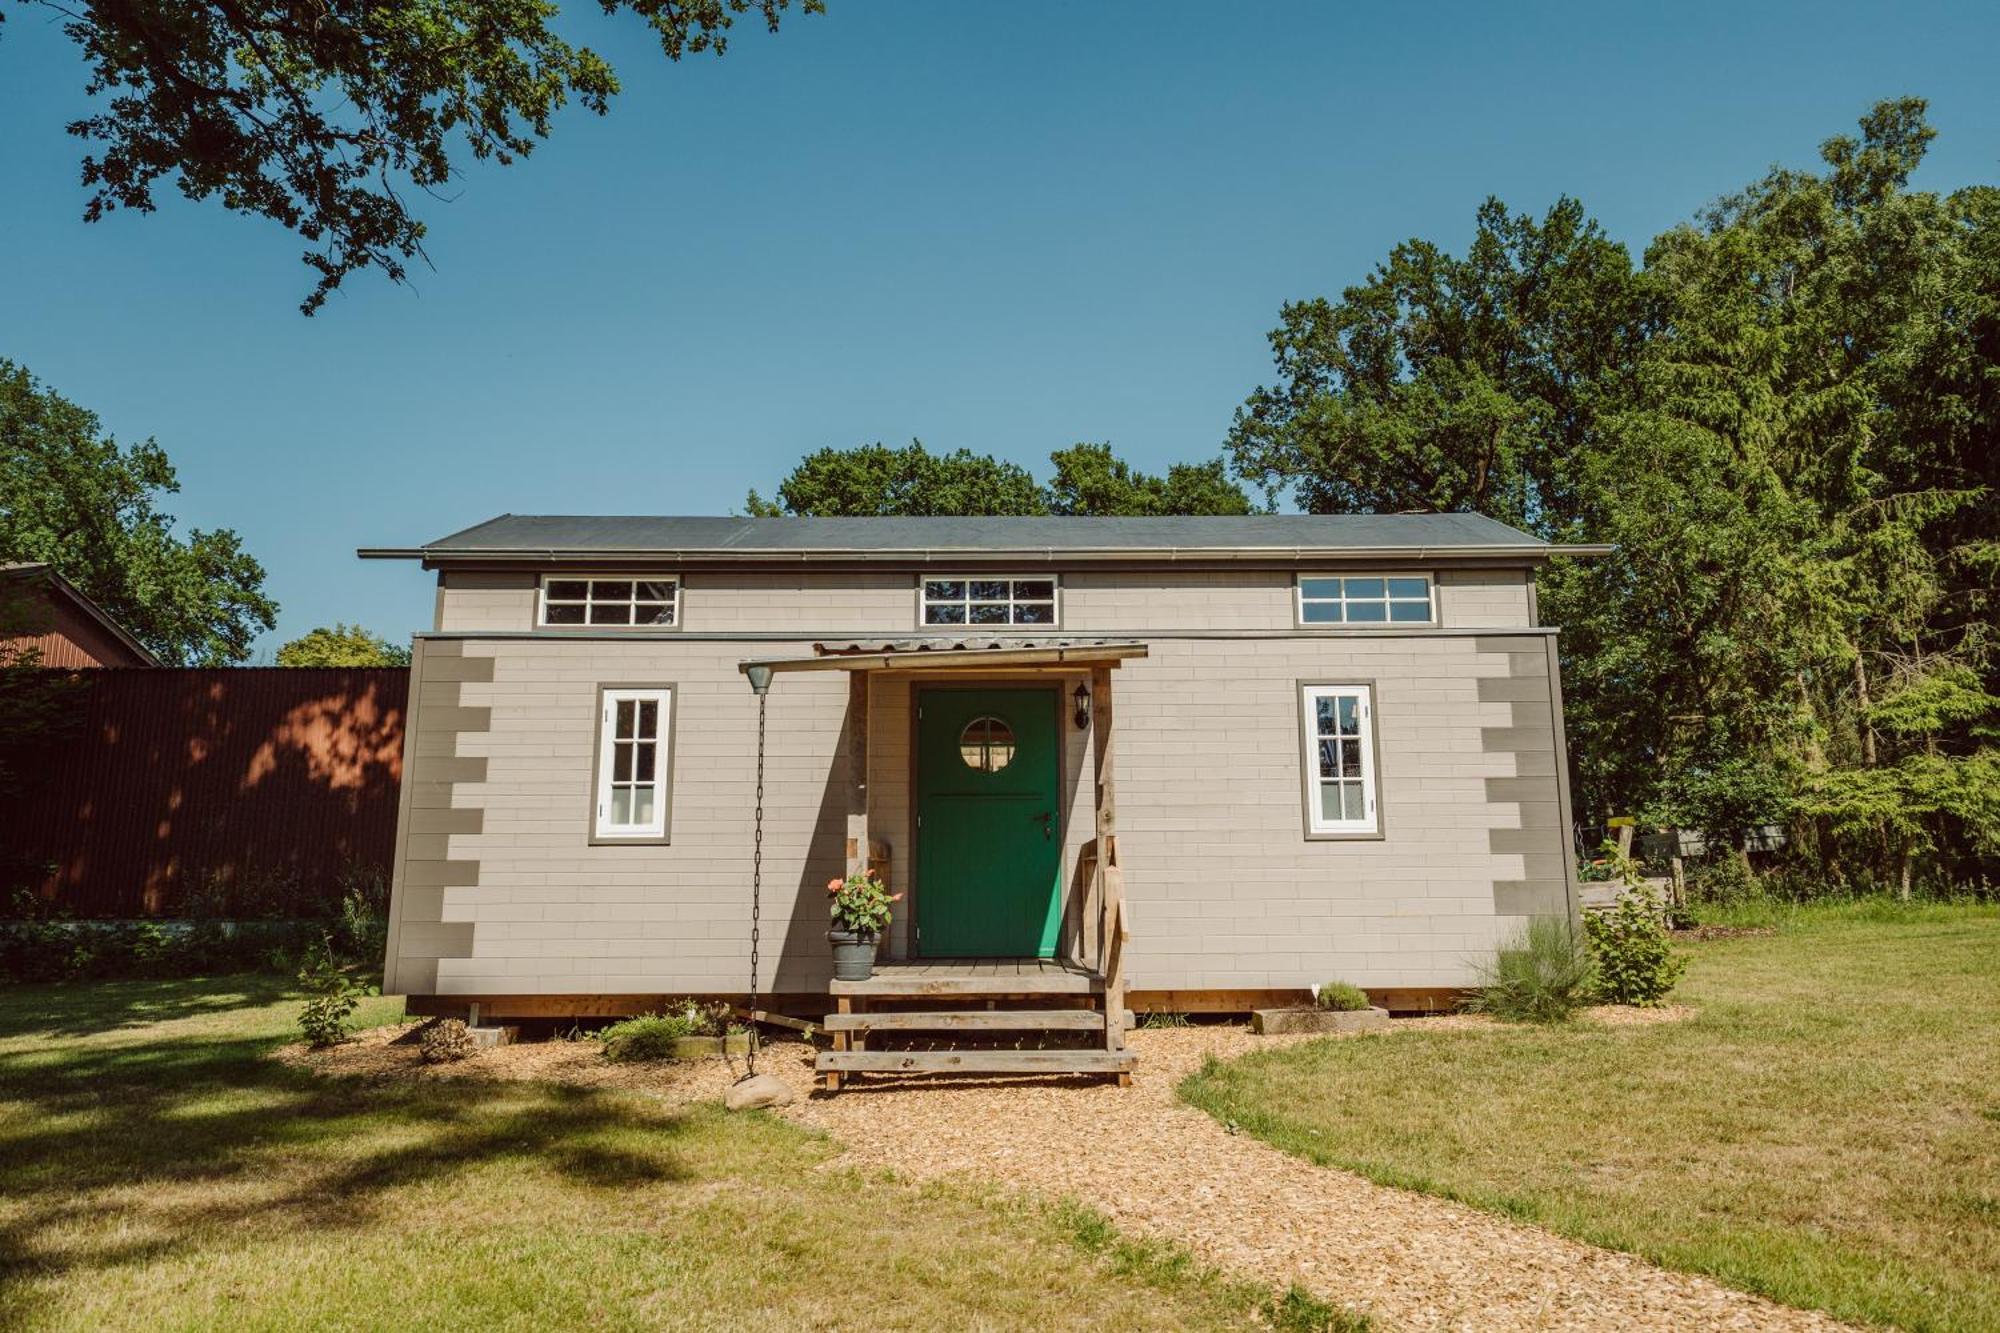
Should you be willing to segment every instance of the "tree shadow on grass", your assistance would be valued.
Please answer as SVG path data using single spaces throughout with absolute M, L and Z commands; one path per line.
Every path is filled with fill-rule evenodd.
M 377 1221 L 396 1193 L 503 1165 L 590 1190 L 623 1190 L 694 1181 L 705 1112 L 676 1112 L 612 1092 L 531 1083 L 410 1085 L 325 1077 L 271 1060 L 269 1038 L 200 1036 L 118 1045 L 57 1043 L 0 1053 L 0 1200 L 0 1280 L 58 1276 L 172 1257 L 240 1228 L 264 1235 L 365 1228 Z
M 78 1036 L 269 1005 L 296 993 L 296 982 L 287 977 L 265 973 L 247 973 L 192 980 L 97 981 L 0 987 L 0 1039 L 30 1035 L 55 1037 Z

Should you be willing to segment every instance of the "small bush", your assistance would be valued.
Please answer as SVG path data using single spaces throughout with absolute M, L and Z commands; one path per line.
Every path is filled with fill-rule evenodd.
M 457 1062 L 471 1057 L 476 1049 L 467 1025 L 459 1019 L 445 1017 L 426 1026 L 419 1039 L 420 1056 L 426 1064 L 439 1064 Z
M 1585 927 L 1596 970 L 1596 997 L 1606 1003 L 1637 1006 L 1657 1006 L 1681 979 L 1688 960 L 1672 948 L 1665 921 L 1663 904 L 1655 890 L 1642 883 L 1629 883 L 1613 910 L 1585 913 Z
M 1548 1023 L 1567 1022 L 1594 997 L 1595 973 L 1592 957 L 1565 917 L 1535 917 L 1514 944 L 1499 949 L 1494 961 L 1481 968 L 1481 985 L 1468 1000 L 1466 1008 L 1509 1021 Z
M 1741 855 L 1733 851 L 1723 850 L 1694 865 L 1687 875 L 1688 895 L 1691 901 L 1698 904 L 1733 906 L 1757 900 L 1765 896 L 1763 885 Z
M 299 1026 L 309 1045 L 315 1048 L 323 1048 L 343 1042 L 349 1034 L 351 1017 L 368 988 L 349 976 L 336 957 L 330 939 L 323 937 L 308 949 L 298 978 L 307 995 L 299 1020 Z
M 1325 983 L 1316 991 L 1316 1003 L 1319 1008 L 1338 1011 L 1360 1011 L 1370 1007 L 1369 997 L 1363 989 L 1346 982 L 1337 980 Z
M 725 1028 L 719 1013 L 688 999 L 666 1013 L 636 1016 L 606 1027 L 599 1035 L 606 1059 L 615 1063 L 654 1061 L 674 1058 L 674 1042 L 687 1037 L 724 1035 Z

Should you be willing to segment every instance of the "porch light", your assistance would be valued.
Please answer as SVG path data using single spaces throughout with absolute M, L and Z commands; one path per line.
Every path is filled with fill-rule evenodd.
M 1087 683 L 1080 681 L 1073 693 L 1074 707 L 1074 722 L 1078 729 L 1087 729 L 1090 724 L 1091 695 Z

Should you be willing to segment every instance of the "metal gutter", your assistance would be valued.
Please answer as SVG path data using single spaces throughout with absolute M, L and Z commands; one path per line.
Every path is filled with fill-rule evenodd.
M 931 669 L 958 666 L 1102 664 L 1149 656 L 1146 644 L 1137 640 L 1094 644 L 1062 644 L 1045 646 L 899 649 L 871 652 L 829 651 L 825 645 L 816 643 L 813 657 L 755 658 L 739 662 L 739 671 L 747 674 L 754 666 L 782 672 L 798 671 Z
M 418 559 L 427 563 L 589 563 L 593 561 L 621 561 L 788 564 L 847 562 L 932 565 L 984 561 L 1051 564 L 1108 561 L 1166 562 L 1191 561 L 1214 562 L 1268 561 L 1299 564 L 1323 561 L 1390 561 L 1421 562 L 1445 559 L 1541 559 L 1606 556 L 1616 548 L 1605 544 L 1511 544 L 1478 546 L 1212 547 L 1124 548 L 1095 547 L 757 548 L 708 548 L 672 549 L 645 547 L 526 548 L 363 547 L 356 551 L 361 559 Z

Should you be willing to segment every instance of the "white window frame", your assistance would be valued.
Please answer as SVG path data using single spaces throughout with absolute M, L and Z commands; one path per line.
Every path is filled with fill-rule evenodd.
M 671 801 L 671 771 L 674 730 L 674 687 L 670 685 L 631 686 L 606 684 L 598 689 L 591 837 L 594 842 L 667 842 Z M 653 818 L 645 824 L 618 824 L 612 820 L 612 797 L 617 747 L 621 740 L 615 734 L 618 705 L 628 702 L 638 705 L 649 701 L 658 704 L 658 728 L 651 739 L 656 747 L 652 784 L 654 794 Z M 636 789 L 642 784 L 630 783 Z
M 979 632 L 1014 631 L 1044 631 L 1060 627 L 1062 620 L 1062 581 L 1053 573 L 926 574 L 919 575 L 916 591 L 918 627 L 925 630 Z M 999 604 L 989 599 L 972 599 L 969 586 L 972 582 L 1007 582 L 1009 621 L 996 624 L 973 624 L 969 618 L 972 604 Z M 928 585 L 937 582 L 956 582 L 968 585 L 966 597 L 934 602 L 928 595 Z M 1018 622 L 1013 619 L 1015 605 L 1041 605 L 1050 604 L 1052 620 L 1044 622 Z M 967 621 L 934 623 L 927 616 L 932 605 L 958 605 L 967 608 Z M 1052 590 L 1050 599 L 1014 597 L 1014 585 L 1022 582 L 1048 582 Z
M 1368 630 L 1434 628 L 1439 624 L 1437 601 L 1437 579 L 1431 572 L 1406 570 L 1395 572 L 1362 571 L 1344 572 L 1301 572 L 1294 579 L 1295 622 L 1298 627 L 1309 629 L 1357 629 Z M 1426 584 L 1427 617 L 1421 621 L 1396 621 L 1388 618 L 1390 604 L 1397 602 L 1415 602 L 1413 598 L 1387 597 L 1387 579 L 1420 579 Z M 1385 596 L 1381 598 L 1363 598 L 1349 599 L 1346 595 L 1346 580 L 1380 579 L 1385 581 Z M 1379 621 L 1356 621 L 1347 617 L 1346 608 L 1350 601 L 1372 603 L 1380 602 L 1384 607 L 1384 619 Z M 1340 579 L 1342 595 L 1338 598 L 1307 597 L 1304 586 L 1307 580 Z M 1342 608 L 1342 619 L 1338 621 L 1309 621 L 1306 617 L 1307 602 L 1320 604 L 1337 602 Z
M 547 573 L 539 578 L 536 603 L 536 628 L 564 631 L 666 631 L 681 628 L 681 579 L 675 574 L 647 573 Z M 621 603 L 634 609 L 642 602 L 637 596 L 637 586 L 642 583 L 666 584 L 670 592 L 665 604 L 671 610 L 668 622 L 624 623 L 591 623 L 589 607 L 620 604 L 614 599 L 598 599 L 593 594 L 598 583 L 628 583 L 633 585 L 633 594 Z M 580 581 L 586 585 L 586 598 L 581 604 L 571 599 L 559 599 L 561 604 L 585 606 L 585 620 L 580 623 L 551 623 L 548 613 L 551 583 Z
M 1373 711 L 1373 682 L 1328 683 L 1302 682 L 1300 686 L 1300 732 L 1304 813 L 1308 838 L 1381 837 L 1382 824 L 1377 773 L 1377 732 Z M 1358 698 L 1359 777 L 1364 799 L 1364 816 L 1359 819 L 1328 820 L 1322 815 L 1321 784 L 1344 779 L 1322 779 L 1319 769 L 1317 707 L 1320 699 Z

